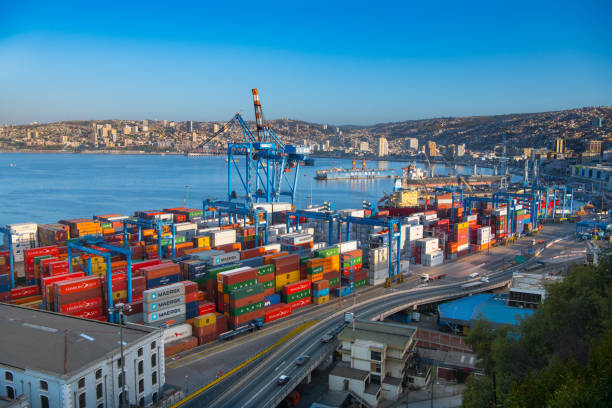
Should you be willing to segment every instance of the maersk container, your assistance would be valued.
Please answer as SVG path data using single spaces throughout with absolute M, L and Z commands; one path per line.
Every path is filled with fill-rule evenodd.
M 181 295 L 184 297 L 185 293 L 185 287 L 183 283 L 178 283 L 170 285 L 164 287 L 160 287 L 143 291 L 143 303 L 152 303 L 161 301 L 161 300 Z
M 185 315 L 186 309 L 185 305 L 183 303 L 182 305 L 157 312 L 149 313 L 144 313 L 144 323 L 153 323 L 158 321 L 162 321 Z
M 171 308 L 179 306 L 185 303 L 184 299 L 184 295 L 180 294 L 175 297 L 167 298 L 154 302 L 143 302 L 143 312 L 148 313 L 158 312 L 162 310 Z
M 212 266 L 217 266 L 241 261 L 240 260 L 240 253 L 236 251 L 237 252 L 230 252 L 221 254 L 206 258 L 207 263 Z

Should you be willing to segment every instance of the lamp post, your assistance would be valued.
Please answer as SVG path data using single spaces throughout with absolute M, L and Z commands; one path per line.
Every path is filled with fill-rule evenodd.
M 109 314 L 114 313 L 119 313 L 120 339 L 121 370 L 122 382 L 122 390 L 121 397 L 119 402 L 119 406 L 123 407 L 127 406 L 126 385 L 125 363 L 124 354 L 123 330 L 124 318 L 124 310 L 130 311 L 132 306 L 121 303 L 116 303 L 113 307 L 109 307 L 108 310 Z

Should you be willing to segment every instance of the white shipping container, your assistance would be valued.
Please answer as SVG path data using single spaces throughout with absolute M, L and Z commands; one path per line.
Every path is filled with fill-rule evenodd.
M 353 241 L 348 241 L 336 244 L 340 248 L 340 253 L 344 253 L 350 251 L 352 251 L 358 249 L 357 241 L 355 240 L 351 240 Z
M 431 219 L 426 219 L 423 221 L 423 225 L 426 226 L 432 226 L 436 224 L 439 220 L 438 218 L 429 218 Z
M 423 216 L 424 218 L 424 220 L 429 220 L 436 219 L 437 217 L 437 215 L 435 214 L 427 214 Z
M 162 310 L 175 307 L 185 303 L 185 294 L 181 294 L 174 297 L 165 298 L 163 299 L 151 302 L 143 302 L 143 312 L 148 313 L 158 312 Z
M 421 238 L 423 239 L 418 239 L 416 242 L 421 251 L 421 254 L 428 254 L 438 250 L 438 239 L 436 238 Z
M 443 264 L 444 256 L 442 251 L 434 251 L 434 252 L 426 254 L 424 256 L 422 260 L 422 264 L 425 266 L 429 266 L 431 267 L 438 266 L 442 264 Z
M 410 241 L 414 241 L 423 238 L 423 225 L 410 225 L 408 229 L 408 240 Z
M 8 226 L 9 228 L 17 233 L 36 233 L 37 231 L 37 224 L 35 223 L 18 223 L 16 224 L 9 224 Z
M 415 226 L 419 224 L 420 219 L 419 216 L 416 216 L 412 215 L 410 216 L 405 218 L 405 224 L 411 225 L 411 226 L 415 225 Z
M 325 242 L 318 242 L 313 244 L 313 250 L 316 250 L 321 249 L 327 247 L 327 243 Z
M 193 335 L 193 329 L 191 325 L 187 323 L 178 325 L 174 326 L 164 329 L 162 337 L 164 343 L 167 343 L 173 341 L 182 339 Z
M 274 243 L 276 244 L 269 244 L 262 246 L 264 247 L 266 251 L 280 251 L 282 245 Z
M 226 230 L 213 231 L 208 234 L 210 237 L 210 243 L 212 247 L 228 244 L 235 243 L 236 241 L 236 231 L 232 229 L 228 229 Z
M 477 244 L 482 245 L 490 242 L 490 227 L 486 226 L 488 227 L 482 227 L 477 230 Z
M 505 207 L 501 207 L 503 208 L 497 208 L 493 210 L 493 214 L 496 216 L 506 216 L 507 214 L 507 208 Z
M 465 216 L 465 221 L 467 222 L 472 221 L 476 221 L 477 219 L 477 215 L 472 214 Z
M 187 222 L 183 223 L 178 223 L 174 224 L 175 226 L 175 230 L 178 234 L 180 232 L 191 231 L 197 231 L 198 228 L 197 225 L 198 224 Z
M 184 304 L 173 308 L 163 310 L 159 312 L 149 313 L 143 313 L 144 317 L 144 322 L 147 323 L 154 323 L 154 322 L 168 319 L 180 316 L 185 314 L 186 308 Z
M 465 243 L 467 244 L 458 245 L 457 247 L 457 251 L 460 252 L 466 250 L 470 249 L 469 248 L 469 244 Z

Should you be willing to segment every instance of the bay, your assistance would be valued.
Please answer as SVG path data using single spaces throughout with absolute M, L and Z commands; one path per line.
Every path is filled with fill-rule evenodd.
M 0 224 L 26 222 L 49 223 L 64 219 L 114 213 L 132 215 L 134 211 L 183 206 L 188 185 L 188 207 L 202 208 L 202 201 L 207 198 L 227 199 L 227 164 L 224 157 L 190 157 L 178 155 L 119 155 L 97 154 L 21 153 L 0 153 Z M 349 208 L 361 208 L 363 199 L 375 203 L 386 193 L 392 190 L 394 182 L 390 179 L 343 181 L 314 181 L 316 170 L 333 167 L 350 168 L 352 164 L 350 159 L 315 158 L 315 167 L 301 167 L 295 204 L 297 208 L 303 208 L 309 203 L 319 204 L 329 200 L 336 209 Z M 391 168 L 399 175 L 408 162 L 371 161 L 366 163 L 368 168 Z M 434 164 L 434 174 L 448 175 L 447 166 Z M 234 181 L 233 188 L 240 195 L 242 191 L 235 170 L 232 177 Z M 471 174 L 472 168 L 458 166 L 458 171 L 463 174 Z M 482 174 L 491 174 L 491 169 L 482 169 Z M 423 163 L 417 165 L 423 169 Z

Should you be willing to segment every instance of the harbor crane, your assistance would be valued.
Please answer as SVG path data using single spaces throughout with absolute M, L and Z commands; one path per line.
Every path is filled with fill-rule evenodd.
M 257 89 L 252 90 L 256 126 L 255 135 L 251 130 L 246 122 L 238 112 L 233 118 L 200 144 L 196 149 L 202 149 L 206 147 L 229 131 L 235 128 L 241 130 L 243 141 L 236 143 L 230 142 L 227 146 L 227 171 L 228 201 L 242 200 L 250 206 L 254 203 L 261 202 L 279 202 L 283 196 L 288 197 L 293 204 L 296 196 L 300 165 L 306 161 L 310 151 L 309 147 L 283 143 L 280 137 L 269 127 L 265 126 L 261 103 Z M 238 191 L 234 189 L 233 182 L 238 179 Z M 244 164 L 239 165 L 241 156 L 244 160 Z

